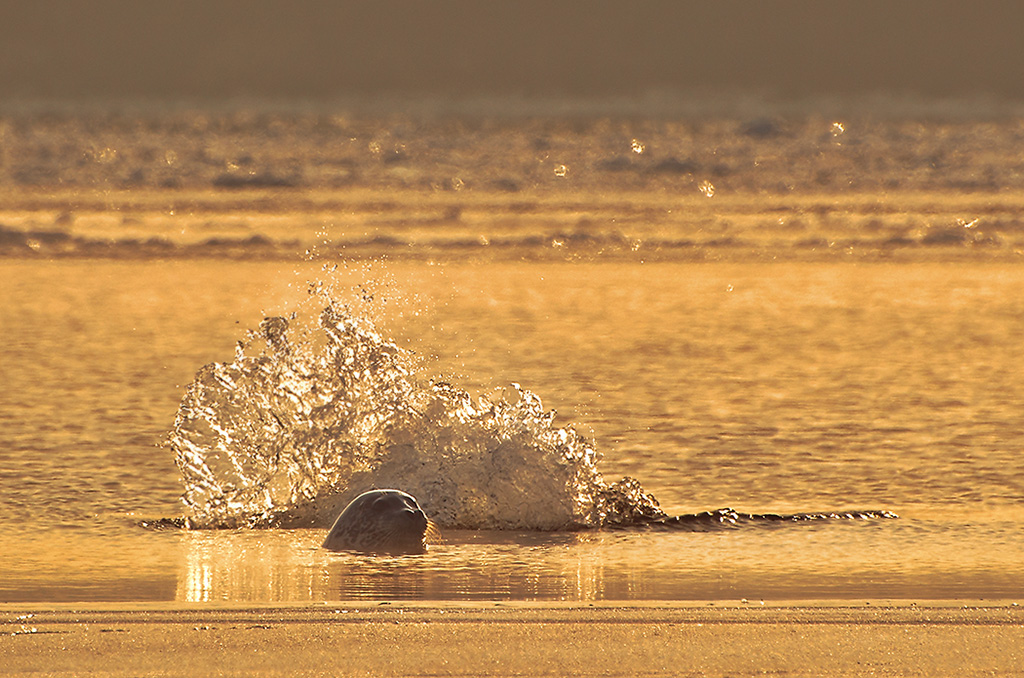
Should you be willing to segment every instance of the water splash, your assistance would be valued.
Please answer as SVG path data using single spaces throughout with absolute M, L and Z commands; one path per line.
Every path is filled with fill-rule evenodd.
M 239 343 L 233 362 L 203 366 L 185 392 L 169 441 L 185 483 L 184 500 L 194 527 L 327 525 L 353 496 L 371 487 L 398 487 L 414 495 L 431 518 L 443 527 L 552 530 L 622 524 L 665 518 L 655 499 L 631 478 L 608 485 L 596 467 L 599 457 L 591 443 L 572 428 L 554 425 L 555 412 L 545 410 L 539 397 L 516 383 L 478 400 L 450 383 L 420 379 L 413 356 L 382 336 L 368 320 L 352 315 L 346 306 L 329 302 L 315 323 L 297 323 L 294 318 L 269 317 Z

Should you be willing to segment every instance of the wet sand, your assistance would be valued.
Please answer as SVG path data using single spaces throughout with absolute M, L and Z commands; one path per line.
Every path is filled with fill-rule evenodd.
M 882 675 L 1024 675 L 1024 608 L 1009 602 L 859 602 L 742 603 L 734 602 L 564 605 L 546 603 L 420 604 L 397 603 L 243 607 L 151 605 L 0 605 L 0 663 L 5 674 L 32 675 L 614 675 Z

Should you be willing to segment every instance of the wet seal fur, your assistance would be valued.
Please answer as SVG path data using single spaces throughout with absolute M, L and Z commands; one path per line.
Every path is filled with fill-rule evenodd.
M 772 513 L 756 514 L 740 512 L 729 507 L 716 510 L 692 514 L 641 519 L 628 523 L 618 523 L 605 526 L 612 529 L 633 529 L 644 528 L 653 530 L 699 532 L 713 531 L 748 526 L 778 526 L 795 523 L 810 523 L 818 521 L 859 521 L 893 519 L 900 518 L 896 513 L 885 510 L 859 510 L 851 511 L 781 514 Z
M 434 523 L 428 519 L 413 496 L 398 489 L 379 489 L 365 492 L 351 501 L 338 517 L 322 545 L 328 550 L 383 554 L 415 554 L 426 552 L 428 541 L 440 541 L 440 533 Z M 899 515 L 883 510 L 781 514 L 758 514 L 744 513 L 728 508 L 676 516 L 665 515 L 657 508 L 656 503 L 648 515 L 632 516 L 631 520 L 603 525 L 606 530 L 645 529 L 695 532 L 714 531 L 751 525 L 766 526 L 827 521 L 896 519 Z
M 437 536 L 437 529 L 421 509 L 414 497 L 402 491 L 394 489 L 379 489 L 365 492 L 350 502 L 337 518 L 322 545 L 326 549 L 337 551 L 353 551 L 367 553 L 398 554 L 424 553 L 427 548 L 427 536 Z

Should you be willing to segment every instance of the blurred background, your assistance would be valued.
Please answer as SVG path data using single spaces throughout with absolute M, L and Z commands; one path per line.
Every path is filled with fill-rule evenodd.
M 856 96 L 879 93 L 936 98 L 1020 99 L 1024 94 L 1024 52 L 1020 41 L 1024 4 L 1015 2 L 938 0 L 823 2 L 816 0 L 753 2 L 742 0 L 652 0 L 637 2 L 598 0 L 483 2 L 472 0 L 351 0 L 347 1 L 189 0 L 161 3 L 116 0 L 4 2 L 0 6 L 0 98 L 213 98 L 235 97 L 328 99 L 372 95 L 631 97 L 656 92 L 740 92 L 779 97 Z

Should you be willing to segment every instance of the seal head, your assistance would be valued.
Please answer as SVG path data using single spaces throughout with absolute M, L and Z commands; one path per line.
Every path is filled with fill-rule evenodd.
M 433 525 L 411 495 L 396 489 L 379 489 L 363 493 L 350 502 L 338 517 L 322 545 L 326 549 L 337 551 L 345 550 L 368 553 L 403 554 L 426 552 L 426 534 Z

